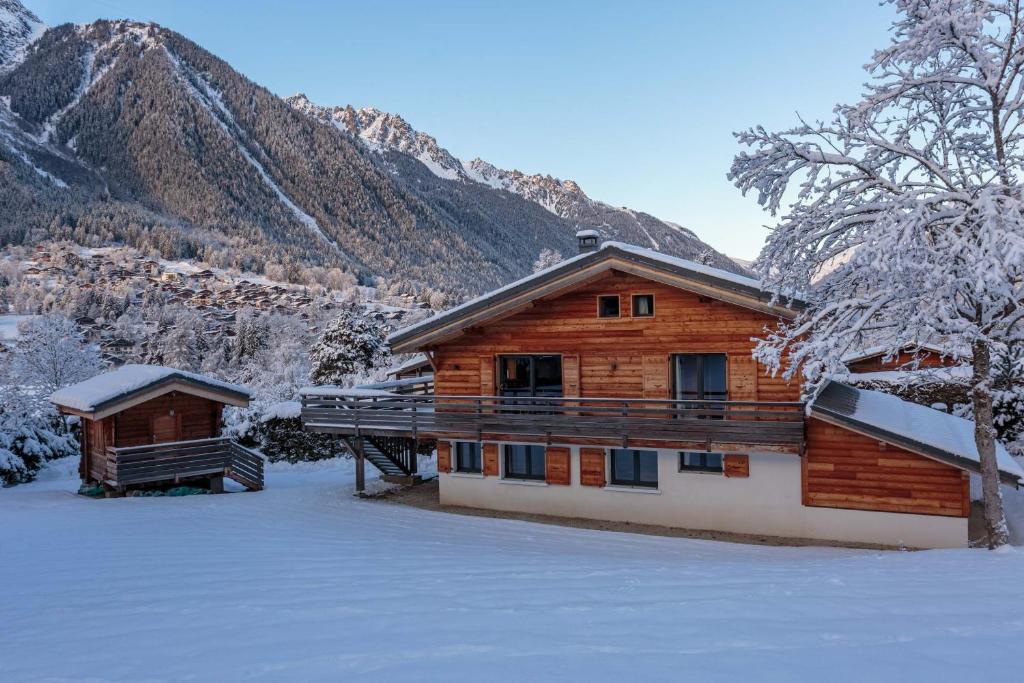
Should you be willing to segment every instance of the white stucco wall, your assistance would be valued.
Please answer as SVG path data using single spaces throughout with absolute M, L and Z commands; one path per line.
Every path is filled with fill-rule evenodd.
M 457 473 L 439 474 L 441 504 L 520 512 L 730 532 L 915 547 L 964 547 L 967 542 L 967 518 L 808 507 L 801 505 L 800 459 L 796 456 L 780 454 L 750 454 L 749 478 L 727 478 L 720 474 L 678 471 L 678 451 L 659 450 L 658 489 L 581 486 L 578 447 L 571 447 L 571 485 L 566 486 Z

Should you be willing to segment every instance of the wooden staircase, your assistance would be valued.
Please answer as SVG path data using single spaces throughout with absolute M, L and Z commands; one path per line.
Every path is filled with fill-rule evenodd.
M 358 459 L 360 452 L 364 458 L 381 472 L 385 481 L 409 485 L 419 483 L 422 479 L 417 471 L 417 458 L 418 444 L 415 439 L 400 437 L 363 437 L 345 436 L 344 441 L 350 450 Z

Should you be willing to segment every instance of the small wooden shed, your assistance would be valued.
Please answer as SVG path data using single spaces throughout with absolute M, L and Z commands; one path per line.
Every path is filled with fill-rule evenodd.
M 128 486 L 207 479 L 216 490 L 224 475 L 235 479 L 252 489 L 263 488 L 263 462 L 259 455 L 220 435 L 224 405 L 247 407 L 252 396 L 247 389 L 206 376 L 161 366 L 128 364 L 55 392 L 50 399 L 62 413 L 81 417 L 81 450 L 80 475 L 83 483 L 103 484 L 123 491 Z

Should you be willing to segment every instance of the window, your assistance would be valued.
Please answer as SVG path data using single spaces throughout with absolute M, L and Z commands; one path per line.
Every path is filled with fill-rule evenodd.
M 677 400 L 727 400 L 727 378 L 726 371 L 727 365 L 726 354 L 676 354 L 674 358 L 674 378 L 675 396 Z
M 598 297 L 598 315 L 602 318 L 616 318 L 620 317 L 620 299 L 618 295 L 606 295 Z
M 456 466 L 456 472 L 478 473 L 482 473 L 481 447 L 479 443 L 469 442 L 455 442 Z
M 679 467 L 680 471 L 723 472 L 723 454 L 719 453 L 693 452 L 681 452 Z
M 626 449 L 611 449 L 611 485 L 657 487 L 658 483 L 657 451 Z
M 545 480 L 545 450 L 544 446 L 526 445 L 505 445 L 504 452 L 505 478 L 516 479 Z
M 654 317 L 654 294 L 638 294 L 632 296 L 632 315 L 635 317 Z
M 562 370 L 561 355 L 539 355 L 537 356 L 499 356 L 499 391 L 501 396 L 548 396 L 557 397 L 562 395 Z

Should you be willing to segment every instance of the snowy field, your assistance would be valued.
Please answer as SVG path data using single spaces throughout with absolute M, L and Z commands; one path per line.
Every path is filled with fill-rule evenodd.
M 216 496 L 91 500 L 75 495 L 74 463 L 64 461 L 31 484 L 0 491 L 0 681 L 337 681 L 365 675 L 375 680 L 749 680 L 910 681 L 1021 680 L 1020 645 L 1024 636 L 1024 552 L 936 551 L 914 553 L 767 547 L 612 533 L 445 514 L 352 498 L 352 471 L 345 462 L 270 469 L 267 491 Z

